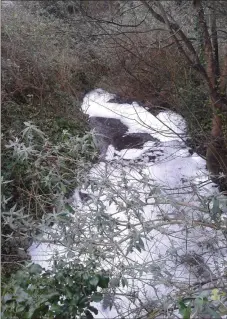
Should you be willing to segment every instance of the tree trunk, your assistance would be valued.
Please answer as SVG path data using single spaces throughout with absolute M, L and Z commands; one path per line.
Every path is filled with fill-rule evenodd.
M 218 80 L 220 76 L 219 56 L 219 52 L 218 37 L 217 33 L 216 14 L 216 10 L 214 2 L 212 5 L 210 16 L 211 14 L 211 37 L 213 50 L 213 54 L 215 66 L 215 71 L 216 81 L 215 85 L 218 85 Z
M 203 34 L 204 42 L 204 48 L 206 64 L 206 69 L 207 81 L 209 86 L 211 103 L 212 103 L 213 113 L 211 136 L 211 140 L 208 146 L 206 157 L 208 169 L 214 177 L 215 182 L 219 184 L 221 189 L 227 189 L 227 177 L 220 178 L 220 173 L 227 175 L 227 151 L 223 131 L 223 124 L 227 123 L 225 120 L 227 113 L 227 101 L 225 97 L 221 95 L 219 90 L 220 86 L 219 55 L 218 57 L 218 42 L 216 26 L 216 14 L 214 6 L 211 11 L 211 36 L 209 33 L 208 27 L 205 18 L 202 1 L 199 1 L 197 7 L 197 11 L 201 30 Z
M 222 71 L 220 78 L 220 91 L 223 96 L 227 96 L 227 45 L 225 49 L 226 51 L 224 58 L 223 66 Z
M 225 146 L 224 145 L 224 140 L 225 139 L 222 138 L 218 139 L 213 139 L 209 144 L 207 148 L 206 156 L 207 168 L 211 174 L 211 177 L 213 181 L 219 185 L 221 191 L 226 191 L 227 189 L 227 150 Z
M 223 133 L 223 127 L 227 127 L 227 118 L 226 113 L 222 113 L 222 116 L 214 114 L 212 122 L 211 140 L 208 145 L 207 149 L 206 156 L 207 167 L 210 172 L 212 176 L 213 181 L 219 185 L 221 191 L 227 191 L 227 143 L 226 138 Z M 222 173 L 222 177 L 220 177 L 220 173 Z
M 212 138 L 215 138 L 213 139 L 218 140 L 222 135 L 222 125 L 220 116 L 216 115 L 213 115 L 212 124 L 212 129 L 211 134 Z
M 226 92 L 223 94 L 226 89 L 227 77 L 227 54 L 226 56 L 225 73 L 221 75 L 223 84 L 220 83 L 220 70 L 219 63 L 218 40 L 216 25 L 216 10 L 214 4 L 212 7 L 210 13 L 210 29 L 208 26 L 204 10 L 205 1 L 201 0 L 193 0 L 194 7 L 197 15 L 200 31 L 202 35 L 202 49 L 205 55 L 205 67 L 201 62 L 196 51 L 196 50 L 191 41 L 175 21 L 174 22 L 170 19 L 161 2 L 155 1 L 149 2 L 146 0 L 140 0 L 145 6 L 154 18 L 160 22 L 166 25 L 179 50 L 185 57 L 189 65 L 202 75 L 209 88 L 209 94 L 212 106 L 213 112 L 211 139 L 207 149 L 207 167 L 216 178 L 221 172 L 227 175 L 227 145 L 225 145 L 225 138 L 223 132 L 223 124 L 227 126 L 227 103 Z M 227 177 L 225 180 L 226 184 L 223 188 L 227 189 Z M 155 6 L 159 9 L 160 13 L 155 10 Z

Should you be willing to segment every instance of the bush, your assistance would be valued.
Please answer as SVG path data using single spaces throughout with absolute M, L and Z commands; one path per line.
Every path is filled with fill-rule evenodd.
M 100 290 L 108 287 L 109 277 L 105 271 L 97 271 L 95 264 L 91 262 L 85 266 L 80 263 L 65 263 L 62 259 L 54 264 L 55 265 L 51 272 L 45 271 L 37 264 L 33 264 L 26 267 L 14 274 L 9 280 L 3 281 L 2 294 L 2 318 L 27 319 L 57 318 L 62 319 L 77 318 L 81 318 L 93 319 L 92 313 L 98 315 L 98 310 L 89 303 L 94 302 L 102 301 L 103 295 Z
M 11 264 L 15 258 L 11 258 L 10 255 L 16 256 L 20 259 L 17 252 L 18 248 L 28 248 L 30 244 L 20 244 L 29 238 L 34 226 L 35 222 L 48 213 L 59 212 L 65 208 L 65 204 L 70 194 L 74 191 L 78 184 L 84 181 L 85 173 L 90 167 L 90 162 L 96 158 L 96 153 L 92 139 L 90 134 L 86 134 L 81 137 L 77 135 L 71 135 L 66 129 L 61 133 L 55 143 L 50 140 L 46 135 L 33 124 L 29 122 L 25 122 L 25 127 L 19 136 L 12 138 L 5 147 L 2 168 L 2 221 L 3 239 L 2 243 L 3 265 Z M 70 205 L 66 206 L 70 210 Z M 27 219 L 22 218 L 26 215 Z M 26 256 L 23 255 L 22 261 Z M 8 271 L 7 266 L 4 270 Z M 12 243 L 12 236 L 14 239 Z
M 87 133 L 88 127 L 86 120 L 80 109 L 80 102 L 85 90 L 89 90 L 94 86 L 95 76 L 90 79 L 86 74 L 91 64 L 85 67 L 86 63 L 89 59 L 89 53 L 83 54 L 83 62 L 80 58 L 80 53 L 75 53 L 77 40 L 71 34 L 68 24 L 60 25 L 58 20 L 53 19 L 49 16 L 41 16 L 37 10 L 32 12 L 29 8 L 25 9 L 24 4 L 18 2 L 12 6 L 3 8 L 2 17 L 3 21 L 2 36 L 2 119 L 2 174 L 3 178 L 2 193 L 2 251 L 3 271 L 8 274 L 25 260 L 29 258 L 25 252 L 31 243 L 30 231 L 36 220 L 40 219 L 43 215 L 53 211 L 57 207 L 62 207 L 60 202 L 68 196 L 78 184 L 90 162 L 95 159 L 94 147 L 90 137 Z M 30 225 L 28 230 L 25 225 L 25 221 L 22 217 L 20 225 L 15 225 L 24 212 L 29 218 Z M 26 122 L 27 131 L 23 130 Z
M 176 108 L 179 113 L 186 119 L 187 123 L 188 132 L 190 137 L 190 145 L 194 151 L 201 155 L 205 157 L 207 145 L 210 140 L 211 125 L 212 119 L 212 109 L 209 104 L 210 103 L 209 99 L 207 95 L 205 86 L 201 83 L 200 79 L 192 72 L 188 72 L 182 80 L 175 83 L 176 101 L 177 106 Z

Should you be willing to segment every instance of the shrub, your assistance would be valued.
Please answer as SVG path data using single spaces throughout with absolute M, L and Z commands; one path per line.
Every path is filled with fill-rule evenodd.
M 84 266 L 82 263 L 65 263 L 62 259 L 54 264 L 55 265 L 51 272 L 45 271 L 37 264 L 32 264 L 15 273 L 9 280 L 3 281 L 2 294 L 2 318 L 26 319 L 57 318 L 62 319 L 77 318 L 81 318 L 93 319 L 92 313 L 98 315 L 98 310 L 89 303 L 94 302 L 102 301 L 103 295 L 100 290 L 108 287 L 109 277 L 105 271 L 97 271 L 94 263 L 90 262 L 90 264 Z
M 24 4 L 18 2 L 12 6 L 3 8 L 2 17 L 3 21 L 2 36 L 2 119 L 2 174 L 3 178 L 2 191 L 2 211 L 9 214 L 2 215 L 2 251 L 3 271 L 8 273 L 29 257 L 24 251 L 28 248 L 31 243 L 30 231 L 36 220 L 60 206 L 61 200 L 69 195 L 79 183 L 91 161 L 96 157 L 90 135 L 86 133 L 88 128 L 85 118 L 80 109 L 80 102 L 85 90 L 91 89 L 94 85 L 95 75 L 90 82 L 85 66 L 90 53 L 83 54 L 83 64 L 80 59 L 79 54 L 75 54 L 76 40 L 71 35 L 68 24 L 59 25 L 59 21 L 47 16 L 42 16 L 36 11 L 32 12 L 29 8 L 25 9 Z M 27 230 L 23 217 L 20 225 L 15 225 L 23 212 L 29 217 L 30 226 Z M 26 123 L 28 131 L 24 131 L 24 123 Z
M 11 259 L 10 255 L 16 256 L 20 259 L 15 249 L 26 245 L 21 244 L 23 237 L 26 241 L 30 236 L 36 220 L 39 220 L 43 215 L 54 212 L 58 213 L 64 208 L 67 198 L 84 179 L 85 173 L 90 167 L 91 160 L 95 160 L 96 152 L 90 134 L 83 135 L 83 137 L 71 135 L 67 130 L 63 130 L 54 144 L 43 132 L 30 122 L 25 122 L 25 128 L 18 137 L 13 137 L 5 147 L 2 168 L 2 217 L 3 241 L 2 243 L 3 265 L 12 263 L 15 258 Z M 11 245 L 14 251 L 9 252 Z M 25 214 L 29 219 L 22 218 Z M 15 238 L 12 245 L 12 237 Z M 25 248 L 29 248 L 28 243 Z M 22 261 L 26 256 L 23 255 Z

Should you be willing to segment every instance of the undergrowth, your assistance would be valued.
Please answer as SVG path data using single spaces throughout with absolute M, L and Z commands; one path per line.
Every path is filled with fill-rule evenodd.
M 5 7 L 2 16 L 3 21 L 2 34 L 2 134 L 1 138 L 2 148 L 2 212 L 11 211 L 12 223 L 2 215 L 2 257 L 3 273 L 9 274 L 20 266 L 28 257 L 25 250 L 32 244 L 29 232 L 25 237 L 22 225 L 16 227 L 11 224 L 17 221 L 16 212 L 23 212 L 29 215 L 32 220 L 39 220 L 43 215 L 53 212 L 59 193 L 68 198 L 79 182 L 90 163 L 96 157 L 91 137 L 87 134 L 88 128 L 87 120 L 79 108 L 85 91 L 93 88 L 95 83 L 86 76 L 85 67 L 86 61 L 81 62 L 72 47 L 73 41 L 68 33 L 67 25 L 63 26 L 60 33 L 58 29 L 59 22 L 49 17 L 41 16 L 24 9 L 23 5 L 19 3 L 14 7 Z
M 54 143 L 36 126 L 30 122 L 25 122 L 23 130 L 20 135 L 12 137 L 4 147 L 4 152 L 2 168 L 2 262 L 3 268 L 7 273 L 12 270 L 9 266 L 18 258 L 20 261 L 27 257 L 24 253 L 31 243 L 30 233 L 35 225 L 43 216 L 54 212 L 58 213 L 65 205 L 75 189 L 84 179 L 86 173 L 90 167 L 91 163 L 96 157 L 96 151 L 90 134 L 85 134 L 82 136 L 72 134 L 64 128 Z M 24 213 L 29 219 L 30 224 L 27 230 L 28 222 L 23 219 Z
M 22 267 L 29 258 L 27 251 L 32 242 L 32 238 L 39 222 L 45 220 L 51 220 L 49 227 L 59 218 L 65 240 L 74 233 L 78 223 L 64 224 L 66 218 L 72 211 L 69 198 L 76 187 L 85 181 L 86 173 L 97 158 L 97 154 L 88 129 L 87 120 L 80 110 L 81 101 L 86 92 L 100 86 L 123 97 L 140 101 L 152 111 L 156 109 L 171 109 L 183 115 L 187 122 L 193 150 L 204 156 L 211 126 L 211 110 L 208 106 L 207 90 L 199 78 L 187 66 L 174 45 L 169 49 L 157 49 L 147 48 L 148 38 L 141 33 L 130 38 L 120 35 L 113 38 L 99 35 L 103 32 L 98 26 L 76 12 L 79 22 L 64 17 L 59 9 L 53 13 L 53 1 L 50 7 L 47 1 L 48 10 L 30 8 L 33 4 L 26 4 L 27 8 L 20 4 L 15 7 L 5 8 L 3 12 L 2 37 L 2 220 L 2 267 L 5 310 L 8 317 L 25 318 L 25 312 L 28 318 L 45 318 L 53 309 L 62 315 L 62 310 L 58 303 L 62 293 L 70 294 L 65 303 L 64 316 L 78 310 L 73 302 L 76 287 L 70 284 L 70 290 L 66 289 L 64 279 L 56 296 L 52 283 L 58 281 L 57 272 L 52 277 L 48 272 L 40 278 L 41 268 L 36 266 L 36 271 Z M 114 252 L 112 237 L 118 226 L 119 221 L 105 216 L 92 214 L 80 217 L 87 229 L 81 236 L 86 236 L 89 229 L 91 247 L 96 240 L 98 249 L 91 252 L 95 257 L 106 262 L 105 249 L 110 253 L 108 246 L 103 247 L 103 241 L 99 242 L 105 234 L 107 241 Z M 226 298 L 225 292 L 215 288 L 211 295 L 179 299 L 177 307 L 186 318 L 208 308 L 211 300 L 218 302 L 218 306 L 222 307 Z M 104 286 L 93 268 L 90 275 L 84 278 L 83 286 L 90 285 L 90 290 L 86 300 L 82 300 L 82 311 L 86 305 L 90 307 L 91 295 L 96 292 L 98 286 L 106 288 L 109 281 L 106 277 Z M 112 281 L 112 289 L 116 290 L 127 279 L 115 278 L 115 287 Z M 78 279 L 78 272 L 65 273 L 64 268 L 60 267 L 60 277 L 73 275 Z M 137 244 L 137 238 L 132 237 L 139 234 L 131 232 L 132 242 Z M 43 285 L 51 294 L 43 294 Z M 10 277 L 18 268 L 22 271 Z M 101 300 L 99 293 L 96 301 Z M 48 308 L 51 303 L 54 309 Z M 81 246 L 81 254 L 85 253 Z M 110 229 L 112 234 L 107 237 Z M 52 311 L 50 318 L 55 316 Z M 155 309 L 153 318 L 157 315 Z M 101 233 L 104 226 L 105 232 Z M 152 318 L 152 313 L 147 314 Z M 128 225 L 124 225 L 128 231 Z

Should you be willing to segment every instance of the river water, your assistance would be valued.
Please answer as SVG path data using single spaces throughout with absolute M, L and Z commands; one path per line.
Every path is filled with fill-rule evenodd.
M 172 308 L 172 300 L 181 292 L 189 289 L 199 289 L 205 286 L 220 284 L 227 263 L 225 241 L 221 231 L 213 228 L 211 216 L 214 211 L 214 198 L 219 196 L 217 186 L 210 181 L 204 159 L 187 147 L 187 127 L 184 119 L 179 115 L 170 111 L 163 111 L 155 116 L 135 102 L 129 103 L 120 100 L 113 94 L 97 89 L 87 94 L 83 99 L 82 110 L 88 115 L 95 142 L 100 152 L 100 158 L 90 171 L 88 183 L 75 191 L 72 206 L 75 210 L 75 233 L 79 240 L 76 249 L 81 251 L 86 250 L 99 249 L 99 257 L 104 269 L 109 269 L 113 274 L 109 291 L 103 303 L 95 304 L 99 311 L 97 318 L 138 318 L 157 305 L 168 311 L 168 306 Z M 30 248 L 31 259 L 46 268 L 50 267 L 52 263 L 48 260 L 55 250 L 64 255 L 65 247 L 60 245 L 34 244 Z M 78 224 L 84 226 L 84 231 L 77 235 Z M 127 285 L 118 287 L 118 282 L 124 278 Z M 112 308 L 107 307 L 112 303 Z

